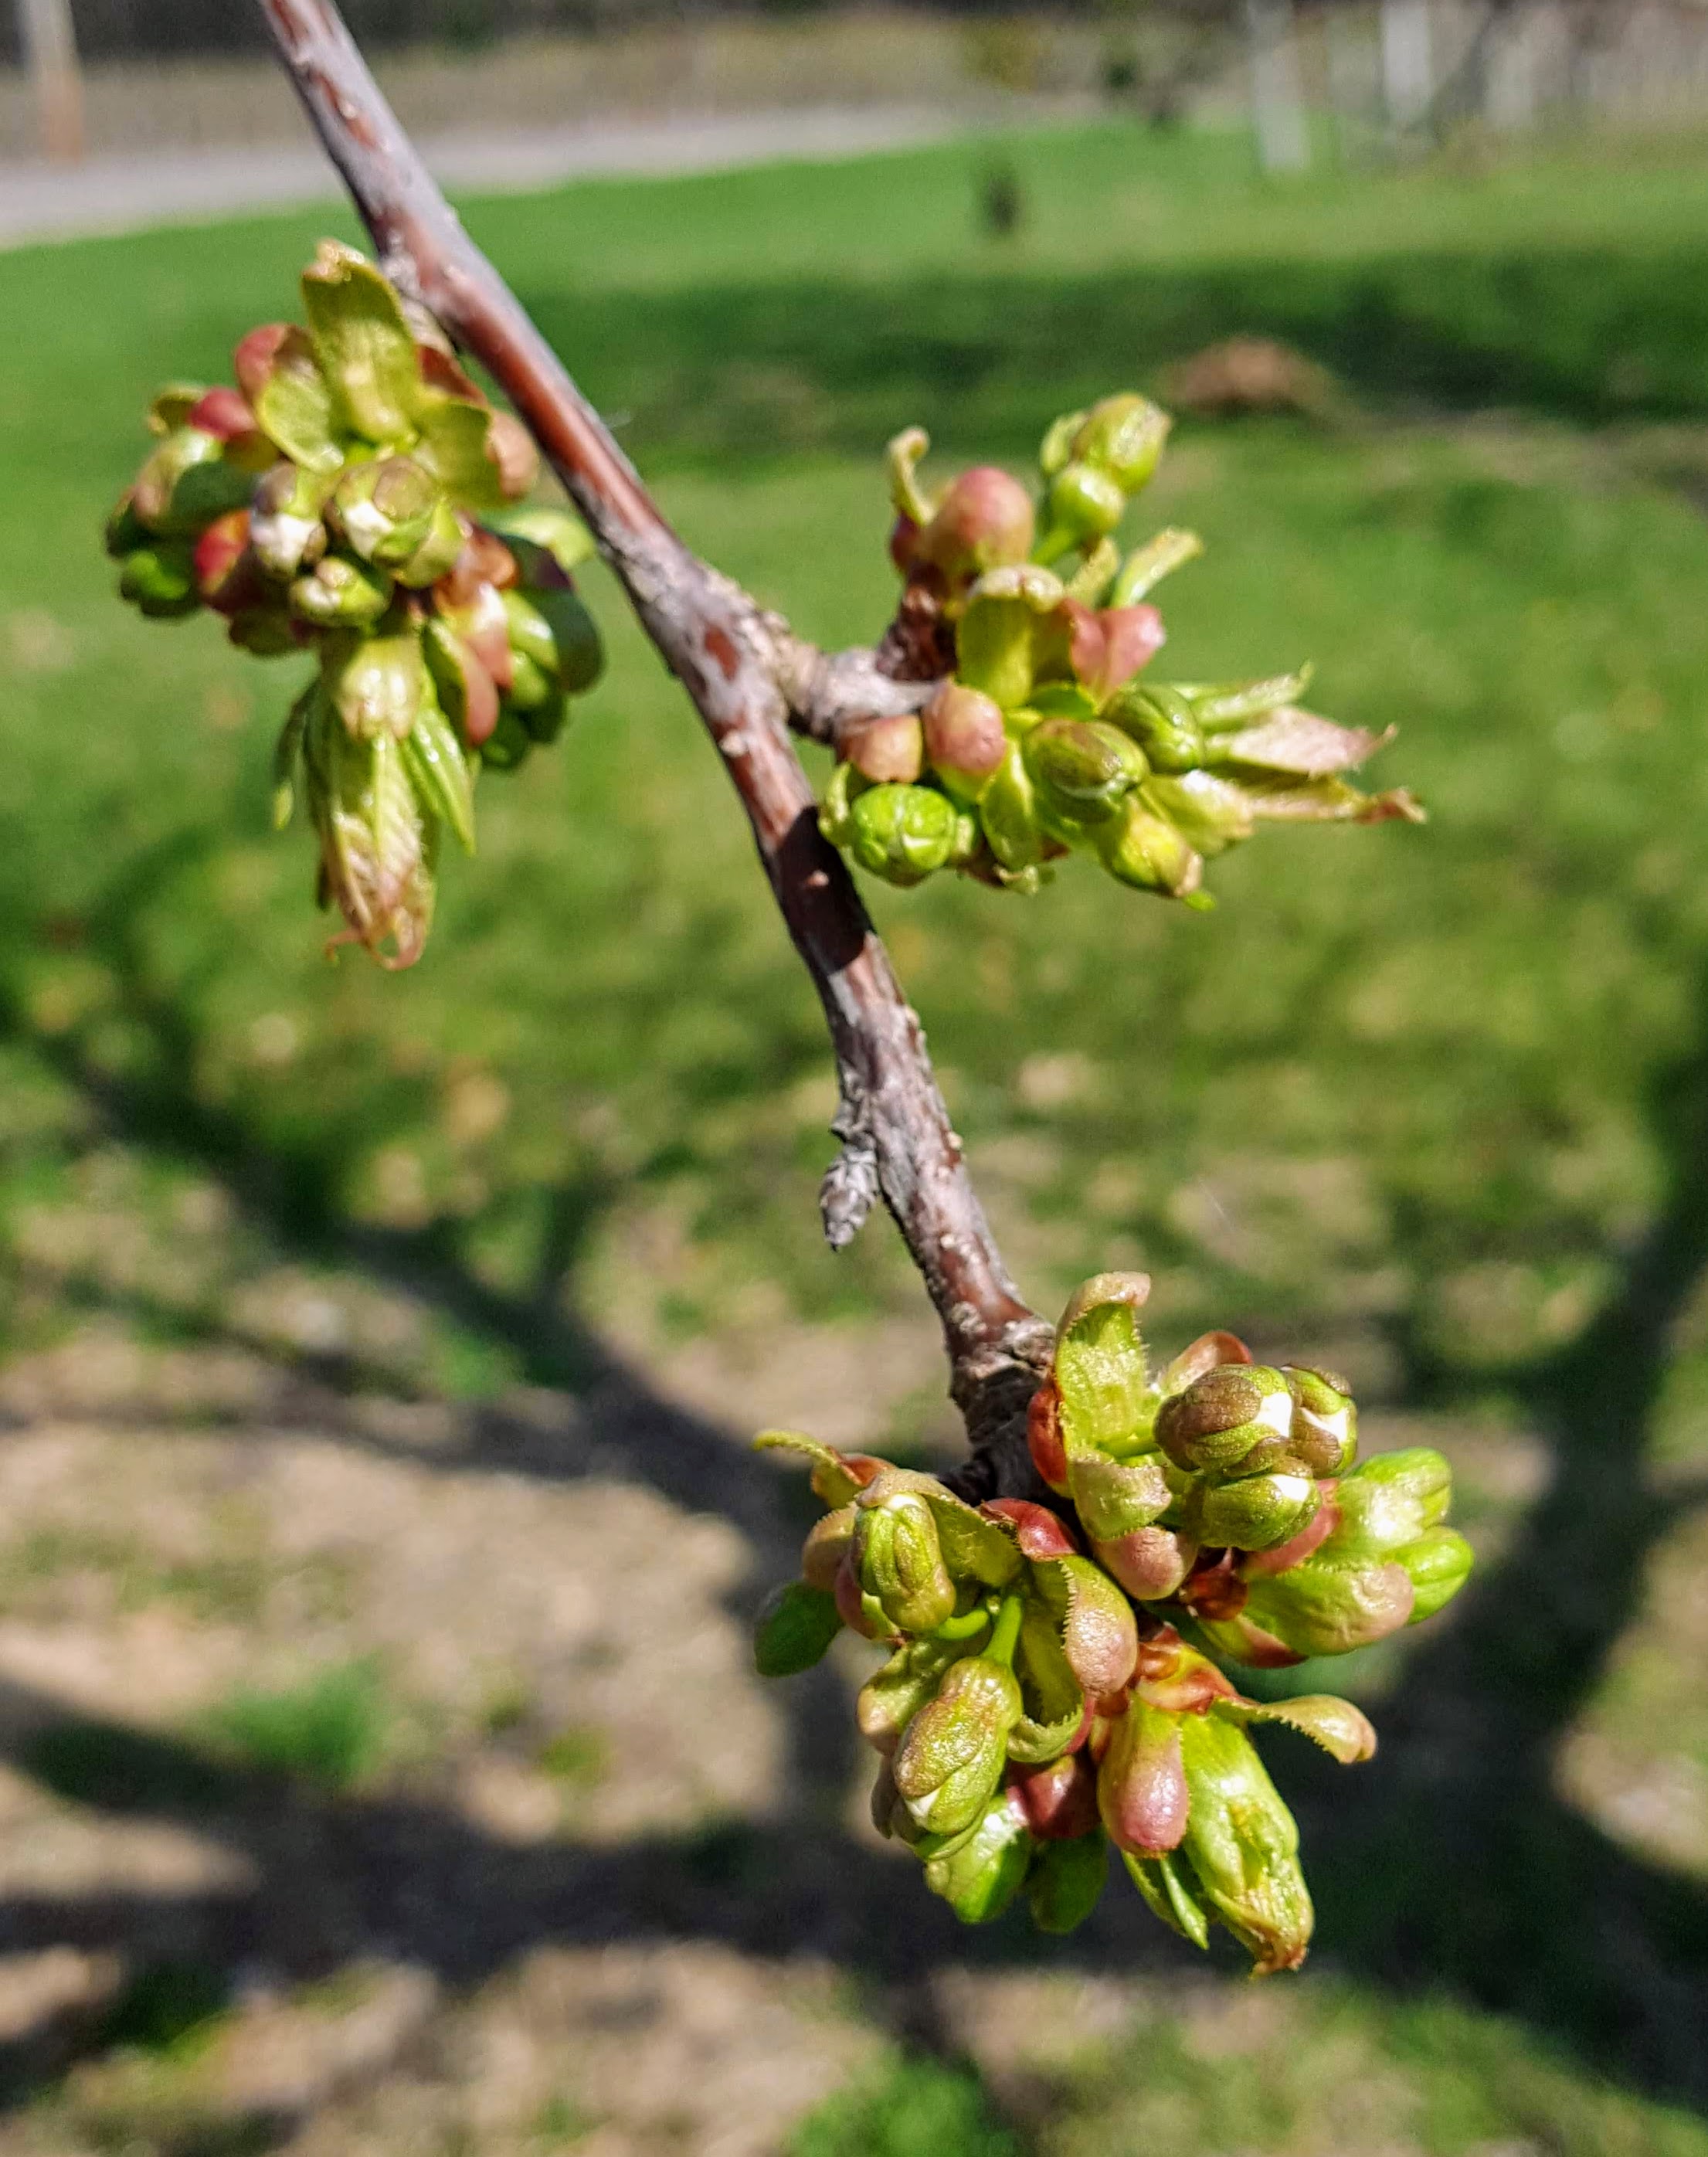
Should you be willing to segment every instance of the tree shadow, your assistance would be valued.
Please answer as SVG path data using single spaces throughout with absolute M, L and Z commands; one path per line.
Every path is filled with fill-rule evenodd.
M 1650 1116 L 1668 1166 L 1666 1201 L 1597 1320 L 1571 1346 L 1505 1374 L 1551 1444 L 1553 1476 L 1511 1547 L 1472 1590 L 1456 1620 L 1413 1652 L 1373 1768 L 1343 1780 L 1289 1762 L 1335 1960 L 1402 1995 L 1447 1984 L 1551 2033 L 1618 2077 L 1708 2111 L 1708 1891 L 1618 1846 L 1557 1795 L 1553 1753 L 1639 1604 L 1649 1557 L 1671 1517 L 1640 1472 L 1677 1317 L 1708 1265 L 1708 1028 L 1654 1093 Z M 121 1948 L 134 1959 L 193 1952 L 231 1968 L 264 1949 L 292 1978 L 322 1976 L 366 1953 L 402 1954 L 458 1987 L 478 1982 L 534 1944 L 711 1938 L 768 1959 L 810 1951 L 879 1982 L 910 2035 L 930 2035 L 921 1982 L 948 1964 L 1184 1968 L 1187 1959 L 1123 1895 L 1070 1942 L 1041 1942 L 1016 1918 L 969 1935 L 922 1892 L 908 1861 L 868 1849 L 838 1825 L 855 1752 L 839 1684 L 823 1672 L 776 1689 L 789 1748 L 773 1819 L 597 1848 L 566 1840 L 522 1848 L 493 1839 L 435 1796 L 328 1795 L 224 1762 L 188 1741 L 75 1717 L 47 1697 L 0 1685 L 0 1750 L 65 1796 L 105 1812 L 181 1820 L 243 1856 L 254 1885 L 205 1893 L 16 1897 L 0 1907 L 0 1944 L 16 1953 L 55 1943 Z M 139 922 L 178 857 L 168 849 L 118 881 L 88 931 L 150 1056 L 115 1073 L 80 1032 L 42 1035 L 14 991 L 0 986 L 0 1035 L 26 1042 L 85 1103 L 96 1128 L 213 1177 L 271 1244 L 365 1269 L 512 1351 L 529 1382 L 574 1396 L 576 1429 L 515 1436 L 481 1424 L 435 1464 L 563 1480 L 610 1466 L 689 1509 L 718 1512 L 748 1537 L 755 1569 L 731 1600 L 750 1609 L 761 1584 L 790 1568 L 795 1533 L 774 1476 L 708 1423 L 661 1398 L 574 1313 L 578 1259 L 610 1194 L 594 1180 L 563 1187 L 533 1279 L 514 1295 L 483 1282 L 461 1258 L 452 1224 L 380 1231 L 349 1222 L 338 1201 L 347 1141 L 332 1130 L 296 1146 L 266 1136 L 241 1108 L 208 1104 L 194 1084 L 199 1040 L 188 997 L 152 967 Z M 1443 1406 L 1448 1382 L 1401 1329 L 1413 1399 Z M 365 1373 L 333 1359 L 312 1376 L 335 1398 Z M 385 1447 L 352 1416 L 337 1427 L 349 1443 Z M 27 2086 L 28 2038 L 17 2049 L 16 2089 Z

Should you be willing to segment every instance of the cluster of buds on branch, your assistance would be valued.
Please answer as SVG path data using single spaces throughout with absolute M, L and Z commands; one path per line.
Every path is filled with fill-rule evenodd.
M 822 804 L 821 827 L 860 867 L 904 887 L 947 867 L 1008 888 L 1033 893 L 1070 850 L 1091 853 L 1122 883 L 1201 903 L 1204 861 L 1252 835 L 1259 821 L 1371 821 L 1422 815 L 1404 790 L 1367 796 L 1342 778 L 1387 738 L 1339 726 L 1299 707 L 1310 670 L 1251 682 L 1140 685 L 1140 677 L 1165 640 L 1161 615 L 1147 596 L 1164 576 L 1203 551 L 1196 534 L 1165 529 L 1124 558 L 1114 537 L 1130 499 L 1155 473 L 1170 422 L 1154 403 L 1129 393 L 1056 420 L 1042 443 L 1040 501 L 1006 471 L 985 466 L 963 472 L 934 498 L 922 490 L 916 469 L 929 444 L 921 430 L 908 430 L 889 445 L 892 492 L 898 513 L 891 553 L 908 582 L 900 620 L 929 624 L 932 670 L 949 672 L 919 714 L 878 719 L 848 730 Z
M 565 510 L 522 505 L 538 481 L 538 456 L 519 421 L 492 408 L 434 325 L 354 250 L 328 240 L 301 281 L 306 327 L 269 323 L 245 335 L 234 354 L 237 386 L 174 385 L 156 399 L 149 417 L 157 443 L 108 521 L 107 548 L 121 561 L 121 593 L 149 616 L 176 619 L 206 607 L 226 620 L 232 642 L 260 656 L 312 651 L 317 676 L 293 707 L 277 748 L 275 801 L 279 822 L 289 820 L 300 780 L 320 846 L 319 898 L 342 912 L 345 933 L 391 967 L 418 958 L 431 921 L 437 856 L 444 832 L 474 850 L 473 782 L 480 768 L 511 769 L 563 729 L 569 697 L 589 687 L 603 664 L 599 637 L 568 574 L 592 549 L 584 528 Z
M 1069 1303 L 1027 1423 L 1033 1461 L 1060 1510 L 1012 1498 L 972 1506 L 934 1477 L 777 1432 L 758 1441 L 806 1453 L 826 1514 L 805 1539 L 800 1578 L 776 1592 L 759 1615 L 755 1660 L 766 1676 L 810 1667 L 845 1626 L 892 1650 L 858 1696 L 858 1727 L 882 1758 L 872 1800 L 875 1825 L 922 1859 L 928 1885 L 969 1923 L 995 1917 L 1024 1889 L 1039 1927 L 1068 1931 L 1091 1912 L 1105 1885 L 1110 1844 L 1155 1913 L 1201 1948 L 1219 1923 L 1248 1951 L 1259 1974 L 1298 1965 L 1313 1926 L 1294 1822 L 1251 1743 L 1251 1726 L 1278 1722 L 1306 1733 L 1344 1763 L 1369 1758 L 1376 1737 L 1356 1706 L 1325 1694 L 1263 1703 L 1242 1696 L 1224 1665 L 1275 1668 L 1363 1646 L 1440 1609 L 1469 1576 L 1470 1547 L 1443 1522 L 1451 1474 L 1440 1454 L 1417 1448 L 1356 1463 L 1356 1409 L 1345 1384 L 1319 1369 L 1258 1367 L 1233 1335 L 1209 1333 L 1153 1374 L 1137 1321 L 1150 1285 L 1145 1275 L 1104 1274 L 1085 1284 Z

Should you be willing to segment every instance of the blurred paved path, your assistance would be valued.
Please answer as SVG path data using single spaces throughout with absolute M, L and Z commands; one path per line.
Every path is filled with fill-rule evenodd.
M 434 173 L 454 190 L 523 190 L 579 175 L 696 172 L 731 168 L 785 157 L 831 159 L 865 151 L 927 142 L 975 125 L 973 115 L 898 104 L 882 107 L 831 106 L 733 116 L 684 116 L 658 121 L 440 136 L 421 145 Z M 329 200 L 340 192 L 318 146 L 306 139 L 299 145 L 222 147 L 126 157 L 102 157 L 69 168 L 41 163 L 0 163 L 0 248 L 34 240 L 131 231 L 166 223 L 212 220 L 241 212 Z

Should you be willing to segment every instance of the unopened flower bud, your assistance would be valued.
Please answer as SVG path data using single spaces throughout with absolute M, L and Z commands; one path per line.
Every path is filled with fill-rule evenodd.
M 1009 743 L 1003 761 L 986 785 L 978 804 L 978 821 L 994 857 L 1005 872 L 1021 873 L 1035 867 L 1045 859 L 1049 850 L 1038 816 L 1036 789 L 1024 760 L 1019 741 Z
M 1301 1657 L 1342 1654 L 1381 1640 L 1407 1623 L 1415 1604 L 1415 1588 L 1402 1564 L 1391 1561 L 1341 1568 L 1324 1563 L 1313 1559 L 1275 1576 L 1260 1576 L 1251 1580 L 1241 1619 Z
M 498 491 L 507 502 L 521 502 L 531 492 L 539 479 L 539 456 L 532 439 L 523 423 L 508 412 L 495 411 L 490 414 L 486 454 L 496 471 Z
M 971 831 L 963 816 L 944 794 L 929 787 L 889 784 L 873 786 L 851 801 L 848 849 L 858 865 L 892 883 L 905 887 L 913 885 L 971 849 Z
M 1181 1717 L 1160 1711 L 1135 1698 L 1115 1722 L 1098 1773 L 1098 1798 L 1104 1825 L 1116 1846 L 1141 1856 L 1155 1856 L 1178 1846 L 1187 1829 L 1189 1799 L 1181 1751 Z
M 600 670 L 603 656 L 597 631 L 584 605 L 572 589 L 523 590 L 510 587 L 501 595 L 512 653 L 539 670 L 548 690 L 579 691 L 590 686 Z M 512 701 L 522 703 L 512 685 Z
M 288 595 L 292 612 L 316 627 L 368 627 L 378 620 L 391 603 L 393 589 L 391 578 L 343 554 L 327 553 L 308 572 L 294 579 Z
M 502 709 L 493 731 L 481 745 L 480 753 L 482 767 L 502 771 L 514 771 L 527 759 L 535 744 L 524 718 L 512 710 Z
M 133 490 L 127 488 L 110 513 L 104 529 L 104 549 L 110 557 L 121 560 L 130 553 L 151 543 L 152 535 L 137 516 L 134 507 Z
M 932 1833 L 953 1834 L 976 1821 L 996 1786 L 1006 1759 L 1008 1736 L 1022 1715 L 1021 1691 L 1011 1668 L 989 1655 L 962 1658 L 949 1669 L 936 1696 L 912 1720 L 894 1761 L 896 1786 L 916 1824 Z
M 903 1490 L 878 1505 L 857 1509 L 852 1548 L 864 1593 L 876 1601 L 897 1631 L 914 1634 L 931 1632 L 955 1613 L 956 1588 L 947 1570 L 930 1508 L 918 1495 Z
M 1191 1808 L 1181 1854 L 1189 1861 L 1198 1892 L 1215 1914 L 1252 1954 L 1257 1975 L 1299 1966 L 1307 1952 L 1314 1918 L 1297 1858 L 1297 1828 L 1248 1737 L 1233 1722 L 1212 1713 L 1181 1718 L 1181 1746 Z
M 1340 1521 L 1322 1554 L 1329 1562 L 1344 1563 L 1389 1557 L 1443 1521 L 1451 1497 L 1451 1469 L 1444 1456 L 1433 1449 L 1417 1447 L 1372 1456 L 1340 1479 L 1335 1495 Z
M 886 1756 L 894 1754 L 913 1719 L 936 1694 L 948 1671 L 965 1656 L 967 1643 L 925 1638 L 906 1641 L 862 1688 L 857 1700 L 857 1725 L 865 1742 Z
M 961 682 L 990 697 L 1005 711 L 1025 704 L 1038 672 L 1036 645 L 1043 627 L 1062 610 L 1067 595 L 1060 579 L 1051 571 L 1030 563 L 996 569 L 981 579 L 971 594 L 956 631 L 957 676 Z
M 1127 496 L 1137 492 L 1147 483 L 1155 472 L 1172 424 L 1169 415 L 1142 395 L 1130 393 L 1105 397 L 1088 412 L 1072 438 L 1071 455 L 1102 471 Z
M 1136 792 L 1124 803 L 1119 813 L 1096 830 L 1096 847 L 1104 867 L 1118 879 L 1135 888 L 1186 898 L 1197 889 L 1202 877 L 1202 858 L 1173 825 L 1148 809 Z
M 394 572 L 408 562 L 427 536 L 440 495 L 435 481 L 419 463 L 407 456 L 397 456 L 350 466 L 332 495 L 331 509 L 347 546 L 358 558 Z
M 930 1891 L 947 1902 L 963 1923 L 975 1923 L 994 1920 L 1010 1905 L 1026 1879 L 1032 1856 L 1032 1841 L 1018 1807 L 1007 1790 L 1000 1790 L 987 1802 L 970 1835 L 958 1840 L 953 1849 L 927 1861 L 925 1879 Z
M 838 1568 L 851 1547 L 856 1516 L 852 1506 L 845 1504 L 824 1515 L 813 1526 L 803 1543 L 801 1556 L 802 1577 L 810 1584 L 833 1592 Z
M 970 579 L 991 569 L 1023 563 L 1031 551 L 1034 535 L 1034 508 L 1029 492 L 1008 473 L 995 466 L 978 466 L 964 472 L 949 484 L 913 544 L 913 560 L 934 567 L 952 580 Z
M 1132 1530 L 1117 1537 L 1093 1540 L 1093 1548 L 1097 1559 L 1128 1593 L 1140 1602 L 1160 1600 L 1176 1593 L 1186 1579 L 1197 1557 L 1198 1543 L 1184 1532 L 1154 1525 Z
M 775 1588 L 763 1605 L 754 1624 L 754 1663 L 759 1676 L 771 1677 L 796 1674 L 818 1664 L 842 1627 L 833 1596 L 802 1582 L 793 1582 Z
M 246 503 L 254 476 L 228 461 L 219 437 L 198 429 L 183 425 L 166 435 L 144 463 L 132 490 L 132 506 L 138 519 L 152 533 L 162 537 L 196 537 L 219 516 Z
M 1163 1403 L 1155 1419 L 1155 1440 L 1179 1467 L 1192 1473 L 1229 1476 L 1255 1473 L 1288 1455 L 1295 1410 L 1294 1397 L 1282 1372 L 1267 1367 L 1235 1364 L 1217 1368 Z
M 230 511 L 207 528 L 195 544 L 193 559 L 197 588 L 204 605 L 230 617 L 276 597 L 276 588 L 269 588 L 249 545 L 249 512 L 241 509 Z
M 311 567 L 325 551 L 327 537 L 322 514 L 329 492 L 326 476 L 287 461 L 273 465 L 255 484 L 250 507 L 250 538 L 258 559 L 268 574 L 282 580 L 291 577 L 304 567 Z
M 1356 1454 L 1356 1410 L 1349 1389 L 1339 1378 L 1310 1367 L 1285 1366 L 1281 1368 L 1295 1399 L 1290 1450 L 1314 1477 L 1338 1477 L 1351 1467 Z
M 1471 1547 L 1462 1535 L 1446 1526 L 1437 1526 L 1393 1553 L 1393 1562 L 1404 1569 L 1412 1583 L 1415 1598 L 1408 1622 L 1415 1624 L 1434 1614 L 1457 1594 L 1468 1579 L 1474 1562 Z
M 1160 684 L 1121 688 L 1105 708 L 1101 716 L 1125 731 L 1143 749 L 1151 767 L 1159 773 L 1178 774 L 1203 764 L 1207 754 L 1204 734 L 1190 701 L 1176 689 Z
M 922 713 L 923 756 L 952 797 L 967 805 L 977 801 L 990 776 L 1001 764 L 1008 746 L 1001 708 L 991 698 L 952 679 L 940 686 Z
M 413 553 L 395 571 L 400 583 L 417 590 L 435 584 L 451 569 L 461 555 L 466 543 L 462 522 L 448 497 L 440 495 L 435 502 L 427 532 Z
M 185 543 L 164 540 L 132 549 L 122 560 L 119 587 L 121 596 L 149 618 L 176 618 L 198 610 L 201 603 L 195 580 L 192 548 Z
M 912 713 L 871 720 L 848 732 L 840 744 L 841 752 L 862 776 L 873 782 L 912 783 L 920 779 L 924 762 L 923 735 L 920 718 Z
M 1027 1895 L 1033 1922 L 1040 1930 L 1054 1934 L 1069 1933 L 1093 1913 L 1107 1882 L 1108 1843 L 1099 1829 L 1073 1840 L 1048 1841 L 1037 1851 L 1027 1877 Z
M 1124 798 L 1146 775 L 1143 753 L 1119 729 L 1094 720 L 1046 719 L 1026 734 L 1021 746 L 1026 768 L 1035 785 L 1039 811 L 1047 824 L 1062 826 L 1064 837 L 1113 816 Z
M 424 688 L 424 663 L 419 642 L 413 631 L 399 635 L 381 636 L 346 631 L 327 636 L 323 648 L 322 679 L 329 698 L 348 731 L 354 737 L 370 739 L 385 733 L 401 743 L 411 732 L 420 708 Z
M 1188 843 L 1206 857 L 1212 857 L 1249 837 L 1255 827 L 1252 797 L 1238 785 L 1209 770 L 1193 770 L 1179 774 L 1155 775 L 1146 789 L 1150 806 L 1170 821 Z
M 1097 1771 L 1083 1750 L 1068 1753 L 1043 1765 L 1009 1770 L 1008 1782 L 1031 1834 L 1042 1840 L 1071 1840 L 1090 1834 L 1099 1824 Z
M 1225 1546 L 1241 1550 L 1263 1551 L 1295 1537 L 1316 1513 L 1320 1497 L 1315 1480 L 1296 1468 L 1272 1470 L 1221 1484 L 1201 1483 L 1194 1493 L 1191 1511 L 1192 1525 L 1201 1543 L 1214 1547 Z
M 1037 551 L 1047 562 L 1073 548 L 1086 546 L 1114 533 L 1125 511 L 1126 496 L 1118 482 L 1095 466 L 1076 461 L 1065 466 L 1051 481 L 1047 497 L 1047 528 Z

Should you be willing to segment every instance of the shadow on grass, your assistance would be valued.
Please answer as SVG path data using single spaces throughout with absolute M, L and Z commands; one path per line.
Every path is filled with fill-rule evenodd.
M 1504 255 L 1454 250 L 1196 266 L 1153 265 L 1071 275 L 967 273 L 912 280 L 711 286 L 658 295 L 523 291 L 533 316 L 559 348 L 571 352 L 590 394 L 630 414 L 627 441 L 638 453 L 727 456 L 821 449 L 869 455 L 907 415 L 942 438 L 1025 456 L 1037 440 L 1040 380 L 1067 406 L 1137 378 L 1154 387 L 1159 368 L 1218 339 L 1253 333 L 1283 337 L 1381 404 L 1411 400 L 1453 410 L 1513 406 L 1580 421 L 1708 414 L 1708 294 L 1700 248 L 1651 251 L 1577 249 Z
M 1649 1557 L 1669 1517 L 1637 1474 L 1677 1316 L 1708 1263 L 1708 992 L 1696 1048 L 1654 1092 L 1651 1118 L 1670 1169 L 1666 1204 L 1597 1321 L 1568 1349 L 1505 1376 L 1552 1444 L 1554 1476 L 1509 1554 L 1481 1580 L 1453 1627 L 1419 1647 L 1385 1722 L 1381 1760 L 1361 1776 L 1335 1780 L 1290 1763 L 1335 1960 L 1397 1992 L 1453 1985 L 1487 2007 L 1522 2015 L 1619 2078 L 1708 2110 L 1708 1893 L 1617 1847 L 1553 1794 L 1551 1755 L 1638 1604 Z M 431 1799 L 323 1791 L 222 1758 L 193 1742 L 76 1717 L 49 1697 L 0 1685 L 0 1723 L 13 1759 L 62 1795 L 107 1813 L 183 1820 L 244 1856 L 255 1885 L 186 1894 L 113 1892 L 16 1897 L 0 1907 L 0 1947 L 117 1947 L 143 1964 L 187 1956 L 229 1970 L 257 1950 L 296 1980 L 327 1975 L 367 1952 L 404 1956 L 455 1985 L 479 1981 L 535 1943 L 713 1938 L 764 1957 L 810 1950 L 885 1983 L 892 2020 L 909 2037 L 933 2040 L 929 1975 L 947 1962 L 1128 1968 L 1185 1962 L 1129 1897 L 1110 1895 L 1093 1925 L 1068 1943 L 1038 1941 L 1017 1919 L 969 1935 L 922 1892 L 908 1861 L 864 1850 L 836 1826 L 853 1749 L 835 1680 L 822 1673 L 777 1690 L 791 1746 L 774 1832 L 746 1822 L 610 1848 L 503 1844 Z M 773 1477 L 713 1427 L 660 1399 L 567 1310 L 580 1250 L 610 1194 L 594 1186 L 566 1187 L 536 1279 L 517 1295 L 484 1284 L 460 1257 L 454 1224 L 388 1233 L 352 1224 L 337 1200 L 352 1136 L 332 1130 L 292 1146 L 267 1140 L 239 1107 L 209 1106 L 194 1084 L 199 1040 L 186 996 L 151 966 L 141 924 L 183 850 L 126 871 L 87 931 L 149 1053 L 121 1076 L 101 1066 L 82 1036 L 33 1032 L 22 1003 L 0 986 L 0 1036 L 28 1045 L 82 1098 L 94 1129 L 213 1176 L 275 1246 L 368 1269 L 514 1352 L 527 1380 L 577 1397 L 576 1430 L 534 1434 L 525 1454 L 481 1429 L 443 1464 L 568 1479 L 598 1461 L 741 1526 L 755 1555 L 742 1603 L 790 1563 L 791 1534 Z M 1412 1395 L 1442 1406 L 1442 1375 L 1412 1355 Z M 34 2032 L 13 2047 L 13 2091 L 26 2090 Z M 360 1374 L 329 1364 L 322 1387 Z M 348 1419 L 351 1442 L 379 1445 Z

